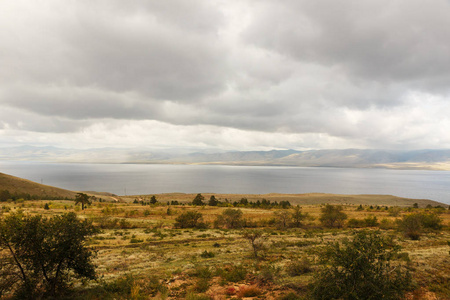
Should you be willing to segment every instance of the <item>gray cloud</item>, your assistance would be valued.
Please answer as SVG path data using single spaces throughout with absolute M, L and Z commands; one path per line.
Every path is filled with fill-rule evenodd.
M 229 148 L 236 143 L 230 141 L 229 134 L 249 148 L 267 147 L 273 141 L 273 148 L 356 147 L 450 147 L 450 140 L 440 128 L 449 124 L 449 117 L 441 112 L 449 109 L 450 55 L 450 3 L 440 0 L 424 5 L 422 1 L 291 1 L 131 1 L 64 1 L 48 0 L 34 3 L 18 0 L 7 0 L 0 3 L 0 81 L 0 135 L 11 139 L 10 130 L 23 131 L 28 142 L 33 134 L 49 134 L 39 140 L 51 144 L 53 133 L 83 136 L 89 130 L 108 136 L 132 127 L 135 132 L 150 130 L 147 121 L 157 122 L 159 129 L 152 134 L 161 140 L 180 139 L 178 133 L 186 127 L 186 136 L 192 135 L 192 143 L 183 137 L 184 144 Z M 112 140 L 98 139 L 99 143 L 110 144 Z M 207 131 L 203 140 L 201 130 Z

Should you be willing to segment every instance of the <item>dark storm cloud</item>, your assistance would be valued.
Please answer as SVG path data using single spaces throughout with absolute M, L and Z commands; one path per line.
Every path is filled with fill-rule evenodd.
M 5 0 L 0 3 L 0 81 L 0 128 L 54 133 L 94 131 L 122 130 L 131 121 L 134 132 L 144 132 L 151 127 L 146 121 L 158 122 L 157 138 L 175 139 L 182 128 L 197 136 L 201 126 L 217 127 L 218 138 L 205 137 L 204 144 L 222 145 L 231 142 L 227 134 L 232 131 L 235 139 L 241 141 L 254 139 L 247 144 L 254 145 L 261 141 L 265 146 L 279 134 L 284 148 L 292 139 L 300 139 L 314 147 L 349 144 L 364 147 L 395 147 L 400 144 L 450 146 L 450 140 L 441 137 L 440 125 L 449 123 L 448 117 L 440 112 L 448 110 L 450 70 L 450 3 L 440 0 L 425 3 L 419 0 L 377 1 L 334 1 L 328 0 L 306 1 L 126 1 L 63 1 L 49 0 L 37 2 Z M 95 126 L 105 121 L 112 126 Z

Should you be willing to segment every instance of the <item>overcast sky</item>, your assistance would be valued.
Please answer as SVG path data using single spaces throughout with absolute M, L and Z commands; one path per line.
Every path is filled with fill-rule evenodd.
M 0 146 L 27 145 L 75 148 L 110 147 L 183 148 L 237 150 L 365 148 L 406 149 L 431 148 L 450 148 L 450 0 L 372 0 L 368 1 L 302 0 L 267 1 L 261 0 L 148 1 L 98 0 L 0 0 Z

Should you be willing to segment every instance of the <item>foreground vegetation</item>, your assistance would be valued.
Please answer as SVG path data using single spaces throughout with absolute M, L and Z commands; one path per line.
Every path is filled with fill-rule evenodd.
M 211 196 L 195 195 L 190 197 L 171 195 L 141 196 L 122 198 L 123 202 L 100 202 L 92 198 L 80 201 L 85 196 L 78 196 L 79 203 L 65 200 L 43 201 L 2 201 L 2 227 L 7 228 L 8 222 L 33 220 L 46 228 L 70 228 L 54 223 L 69 218 L 73 224 L 84 224 L 87 231 L 77 242 L 83 251 L 85 273 L 78 273 L 66 263 L 63 277 L 46 283 L 42 269 L 56 270 L 50 259 L 37 261 L 44 265 L 37 268 L 31 261 L 28 271 L 34 279 L 34 298 L 85 299 L 236 299 L 244 298 L 265 299 L 378 299 L 450 299 L 450 212 L 447 207 L 425 206 L 412 203 L 408 206 L 364 205 L 339 205 L 321 204 L 296 206 L 295 201 L 272 201 L 244 196 L 234 199 L 216 196 L 211 201 Z M 3 242 L 0 268 L 11 276 L 1 276 L 0 295 L 5 299 L 23 297 L 23 288 L 16 264 L 6 264 L 12 253 Z M 1 233 L 4 241 L 10 233 L 4 228 Z M 58 248 L 47 240 L 50 244 L 46 249 Z M 97 268 L 90 270 L 90 263 Z M 73 220 L 75 214 L 80 223 Z

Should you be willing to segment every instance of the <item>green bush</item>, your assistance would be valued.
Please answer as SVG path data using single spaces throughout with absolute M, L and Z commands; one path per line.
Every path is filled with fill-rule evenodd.
M 243 218 L 243 214 L 242 210 L 238 209 L 236 209 L 228 208 L 221 213 L 223 214 L 218 215 L 215 221 L 214 222 L 214 226 L 217 228 L 222 227 L 230 229 L 235 229 L 244 227 L 245 221 Z
M 237 282 L 241 281 L 245 279 L 247 275 L 247 268 L 242 265 L 230 265 L 228 266 L 223 267 L 225 268 L 219 269 L 217 270 L 217 274 L 222 277 L 222 278 L 224 282 Z
M 262 267 L 257 276 L 257 280 L 259 284 L 263 284 L 274 283 L 279 276 L 280 274 L 281 269 L 280 268 L 270 264 Z
M 183 213 L 174 220 L 176 221 L 175 226 L 177 228 L 207 228 L 206 224 L 202 222 L 203 215 L 199 212 L 195 211 L 190 211 Z
M 302 299 L 299 295 L 294 292 L 290 292 L 288 293 L 283 295 L 278 298 L 278 300 L 300 300 Z
M 442 227 L 442 220 L 437 214 L 433 213 L 415 213 L 411 214 L 405 215 L 399 223 L 399 227 L 405 235 L 413 240 L 418 240 L 422 234 L 424 230 L 440 230 Z
M 365 226 L 365 224 L 364 220 L 352 218 L 347 221 L 347 226 L 350 228 L 361 228 Z
M 377 218 L 374 216 L 368 216 L 368 217 L 364 219 L 364 225 L 367 227 L 375 227 L 379 225 Z
M 365 299 L 369 300 L 382 299 L 402 299 L 406 291 L 411 288 L 411 277 L 408 271 L 404 269 L 400 262 L 393 263 L 393 260 L 397 258 L 400 250 L 399 246 L 393 242 L 391 238 L 383 237 L 380 232 L 362 231 L 355 234 L 353 240 L 344 239 L 341 243 L 337 242 L 328 245 L 320 255 L 321 261 L 325 266 L 311 287 L 311 297 L 314 299 Z
M 203 258 L 211 258 L 215 257 L 215 254 L 213 252 L 209 252 L 206 250 L 203 252 L 202 252 L 200 256 Z
M 305 257 L 300 260 L 294 260 L 289 263 L 286 267 L 286 271 L 289 276 L 297 276 L 312 272 L 312 268 L 311 263 L 307 257 Z
M 330 228 L 339 228 L 343 227 L 344 223 L 344 222 L 347 218 L 346 214 L 341 211 L 343 210 L 342 206 L 336 206 L 328 204 L 323 208 L 321 210 L 321 215 L 320 219 L 319 219 L 323 226 Z

